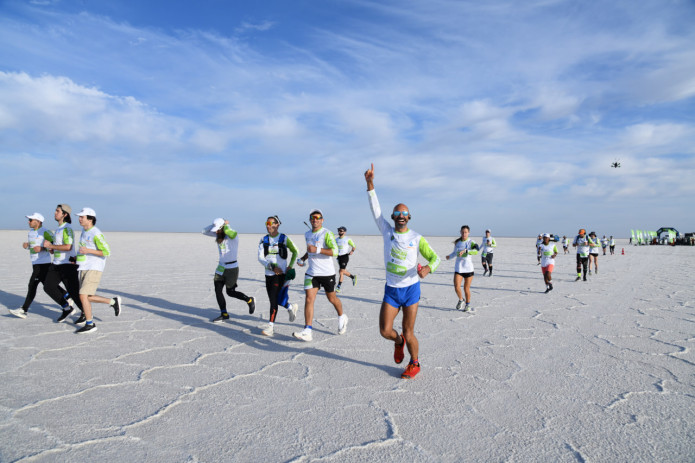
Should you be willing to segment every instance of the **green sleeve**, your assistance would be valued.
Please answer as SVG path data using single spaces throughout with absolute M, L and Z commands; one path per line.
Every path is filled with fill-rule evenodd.
M 55 239 L 53 233 L 47 230 L 45 230 L 43 234 L 43 237 L 45 241 L 49 241 L 50 243 L 54 243 Z
M 333 251 L 333 255 L 334 257 L 338 255 L 338 248 L 333 233 L 329 231 L 329 232 L 326 233 L 324 241 L 326 247 L 331 249 Z
M 349 239 L 348 241 L 348 245 L 352 247 L 354 249 L 356 249 L 356 247 L 353 241 L 351 240 L 353 239 Z
M 493 248 L 496 247 L 496 243 L 494 238 L 492 238 L 491 244 L 491 248 L 492 246 Z
M 441 261 L 437 254 L 435 252 L 424 237 L 420 237 L 419 251 L 422 256 L 428 261 L 431 272 L 435 272 L 439 265 Z
M 95 236 L 94 241 L 96 246 L 98 250 L 102 251 L 104 257 L 106 257 L 110 255 L 111 254 L 109 245 L 108 245 L 103 234 L 100 234 Z
M 74 241 L 74 233 L 72 229 L 68 228 L 64 228 L 63 231 L 63 244 L 73 245 Z
M 231 239 L 233 239 L 237 237 L 238 233 L 234 230 L 229 227 L 228 224 L 225 224 L 223 229 L 226 236 L 227 236 Z
M 471 247 L 468 252 L 468 255 L 477 255 L 479 247 L 478 246 L 475 242 L 471 240 Z
M 287 235 L 286 237 L 286 243 L 287 247 L 292 254 L 292 256 L 287 268 L 292 268 L 296 262 L 298 251 L 295 245 L 291 239 Z

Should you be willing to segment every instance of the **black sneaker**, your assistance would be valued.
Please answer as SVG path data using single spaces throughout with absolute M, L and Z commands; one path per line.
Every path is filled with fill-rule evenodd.
M 80 329 L 75 332 L 79 334 L 94 332 L 98 330 L 96 324 L 92 323 L 90 324 L 85 324 L 85 326 Z
M 121 314 L 121 309 L 122 299 L 120 296 L 116 296 L 115 298 L 114 296 L 114 304 L 112 304 L 112 306 L 114 310 L 115 316 L 119 316 L 120 312 Z
M 248 302 L 249 310 L 249 314 L 253 314 L 255 311 L 255 298 L 253 297 L 252 296 Z
M 229 317 L 228 313 L 223 313 L 218 317 L 212 320 L 213 323 L 216 323 L 229 320 Z
M 581 278 L 581 276 L 577 276 L 575 280 L 575 281 L 579 281 Z
M 546 292 L 546 294 L 550 292 L 551 288 L 550 290 L 550 287 L 546 287 L 545 294 Z
M 81 325 L 86 323 L 86 318 L 83 312 L 78 319 L 74 322 L 77 325 Z
M 551 291 L 553 290 L 553 285 L 551 284 L 549 284 L 549 289 L 548 287 L 549 291 Z
M 64 322 L 66 320 L 68 316 L 72 314 L 74 310 L 72 307 L 68 307 L 67 309 L 64 309 L 62 313 L 56 321 L 58 323 Z

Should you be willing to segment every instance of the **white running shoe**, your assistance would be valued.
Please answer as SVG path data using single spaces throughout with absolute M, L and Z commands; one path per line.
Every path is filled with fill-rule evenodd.
M 27 314 L 25 310 L 21 307 L 20 308 L 9 310 L 10 313 L 15 316 L 19 318 L 25 319 L 27 316 Z
M 266 327 L 266 328 L 262 330 L 262 334 L 266 336 L 272 337 L 274 334 L 274 325 L 270 324 Z
M 313 340 L 312 331 L 310 328 L 305 328 L 300 332 L 293 332 L 293 336 L 298 339 L 308 342 Z
M 468 303 L 466 303 L 463 310 L 465 312 L 469 312 L 473 310 L 470 304 Z
M 464 302 L 463 300 L 459 300 L 456 305 L 456 310 L 461 310 Z
M 294 303 L 291 303 L 288 311 L 289 313 L 289 320 L 290 322 L 294 322 L 296 318 L 296 314 L 298 310 L 298 304 Z
M 338 332 L 341 336 L 343 334 L 347 331 L 348 319 L 348 318 L 346 314 L 342 314 L 344 315 L 339 316 Z

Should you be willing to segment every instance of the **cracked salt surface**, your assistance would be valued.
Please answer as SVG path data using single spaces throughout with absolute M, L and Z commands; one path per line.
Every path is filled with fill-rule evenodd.
M 399 379 L 403 366 L 392 363 L 392 345 L 379 337 L 377 319 L 384 284 L 380 237 L 354 237 L 360 250 L 350 260 L 350 270 L 360 276 L 356 287 L 348 285 L 340 295 L 351 322 L 347 334 L 338 336 L 336 315 L 321 294 L 317 300 L 314 341 L 306 344 L 291 337 L 304 323 L 301 308 L 293 325 L 281 310 L 274 338 L 260 336 L 260 327 L 269 314 L 263 272 L 255 258 L 259 235 L 240 235 L 240 290 L 257 298 L 257 314 L 249 315 L 244 304 L 228 299 L 232 322 L 214 325 L 208 321 L 218 315 L 211 279 L 218 254 L 207 238 L 196 234 L 108 233 L 113 252 L 107 263 L 99 294 L 123 296 L 126 309 L 117 319 L 108 308 L 94 307 L 99 331 L 89 336 L 74 335 L 75 325 L 53 323 L 59 312 L 41 290 L 25 321 L 6 314 L 21 303 L 31 268 L 20 246 L 1 248 L 0 343 L 4 354 L 0 360 L 0 461 L 148 461 L 159 462 L 268 461 L 501 461 L 516 462 L 691 461 L 695 452 L 695 291 L 690 280 L 695 260 L 695 248 L 626 247 L 627 255 L 599 256 L 600 273 L 586 282 L 574 282 L 575 255 L 558 256 L 553 291 L 546 295 L 533 250 L 534 239 L 498 238 L 494 278 L 482 277 L 478 260 L 472 289 L 474 313 L 453 311 L 452 263 L 444 261 L 438 271 L 424 279 L 417 325 L 423 370 L 412 382 Z M 430 243 L 441 256 L 451 251 L 450 238 L 431 238 Z M 0 231 L 3 243 L 21 242 L 25 232 Z M 291 299 L 303 305 L 301 286 L 295 281 L 290 290 Z

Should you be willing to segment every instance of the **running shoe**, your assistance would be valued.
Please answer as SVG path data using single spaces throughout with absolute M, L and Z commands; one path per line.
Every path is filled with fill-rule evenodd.
M 253 314 L 255 310 L 255 299 L 256 298 L 252 297 L 247 302 L 249 309 L 249 314 Z
M 575 280 L 575 281 L 579 281 L 581 278 L 581 276 L 577 276 Z
M 463 300 L 459 300 L 456 305 L 456 310 L 461 310 L 463 306 L 464 301 Z
M 588 272 L 588 275 L 592 275 L 592 271 L 590 269 Z
M 409 363 L 404 372 L 402 373 L 401 378 L 406 379 L 411 379 L 415 377 L 420 371 L 420 366 L 419 362 L 416 364 L 412 363 Z
M 405 344 L 405 339 L 401 334 L 400 337 L 402 339 L 402 343 L 400 344 L 395 343 L 394 354 L 394 359 L 395 363 L 399 364 L 403 361 L 405 356 L 404 352 Z
M 336 291 L 337 293 L 341 293 L 341 286 L 339 283 L 336 287 Z
M 222 313 L 221 315 L 211 321 L 214 323 L 223 322 L 223 321 L 227 321 L 229 320 L 229 316 L 228 313 Z
M 486 276 L 488 272 L 488 270 L 485 270 L 483 274 L 483 276 Z
M 308 342 L 313 340 L 312 331 L 310 328 L 305 328 L 300 332 L 293 332 L 293 337 Z
M 72 314 L 74 310 L 73 308 L 69 306 L 66 310 L 65 308 L 62 313 L 56 321 L 58 323 L 64 322 L 67 318 L 68 316 Z
M 80 325 L 85 324 L 86 320 L 84 313 L 82 313 L 78 319 L 74 322 L 76 325 Z
M 298 304 L 294 303 L 291 303 L 288 311 L 289 313 L 289 320 L 290 322 L 294 322 L 296 318 L 296 314 L 298 310 Z
M 111 306 L 114 310 L 115 316 L 119 316 L 121 312 L 122 306 L 122 299 L 120 296 L 116 296 L 115 298 L 114 296 L 114 302 Z
M 27 312 L 24 308 L 20 307 L 20 308 L 9 310 L 10 313 L 15 316 L 19 318 L 25 319 L 27 316 Z
M 463 310 L 465 312 L 469 312 L 473 310 L 470 304 L 468 303 L 466 303 Z
M 272 337 L 274 334 L 274 326 L 269 324 L 266 328 L 262 330 L 262 334 L 266 336 Z
M 545 294 L 546 292 L 546 294 L 550 292 L 550 287 L 548 286 L 546 286 Z
M 346 314 L 342 314 L 344 315 L 339 316 L 338 325 L 338 332 L 341 336 L 343 334 L 347 331 L 348 319 L 348 318 Z
M 76 331 L 76 333 L 81 334 L 93 332 L 97 331 L 97 327 L 96 324 L 92 323 L 90 324 L 85 324 L 85 326 Z
M 356 284 L 357 277 L 356 275 L 352 275 L 352 281 L 354 287 Z

